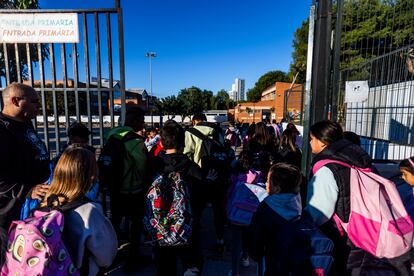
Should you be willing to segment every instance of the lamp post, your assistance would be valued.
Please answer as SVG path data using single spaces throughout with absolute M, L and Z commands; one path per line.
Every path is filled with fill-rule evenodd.
M 152 102 L 153 93 L 152 92 L 152 61 L 151 63 L 152 58 L 154 58 L 158 55 L 154 52 L 147 52 L 146 55 L 147 58 L 149 58 L 150 77 L 150 98 Z M 151 109 L 151 125 L 153 128 L 153 115 L 152 106 Z

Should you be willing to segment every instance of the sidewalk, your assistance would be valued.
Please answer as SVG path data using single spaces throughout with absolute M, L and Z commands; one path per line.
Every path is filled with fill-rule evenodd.
M 202 232 L 202 242 L 205 259 L 204 269 L 202 275 L 205 276 L 227 276 L 229 271 L 231 270 L 231 244 L 230 227 L 225 227 L 225 236 L 226 248 L 224 254 L 221 255 L 216 252 L 216 240 L 213 222 L 212 208 L 208 207 L 204 211 L 202 223 L 203 227 Z M 133 273 L 125 273 L 123 270 L 123 266 L 121 265 L 114 269 L 107 275 L 114 276 L 121 276 L 138 275 L 149 276 L 156 275 L 154 264 L 148 266 L 140 269 Z M 240 276 L 252 276 L 256 275 L 256 263 L 251 260 L 250 267 L 246 268 L 240 267 Z M 142 253 L 147 256 L 151 256 L 151 247 L 143 246 Z

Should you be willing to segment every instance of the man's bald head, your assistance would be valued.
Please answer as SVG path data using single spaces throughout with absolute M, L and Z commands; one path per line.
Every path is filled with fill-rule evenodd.
M 2 95 L 4 106 L 2 113 L 7 116 L 19 121 L 29 121 L 35 117 L 38 110 L 39 98 L 37 92 L 30 86 L 24 84 L 18 83 L 12 83 L 3 90 Z
M 34 94 L 38 95 L 37 94 L 35 90 L 30 86 L 24 84 L 13 82 L 13 83 L 9 85 L 3 90 L 2 94 L 2 98 L 5 105 L 11 104 L 11 98 L 14 97 L 20 97 L 31 96 Z

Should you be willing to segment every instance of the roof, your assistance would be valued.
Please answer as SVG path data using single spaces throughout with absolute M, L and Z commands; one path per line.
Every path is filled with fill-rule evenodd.
M 129 88 L 131 89 L 126 89 L 127 92 L 134 93 L 142 95 L 144 93 L 148 95 L 148 93 L 145 89 L 141 88 Z

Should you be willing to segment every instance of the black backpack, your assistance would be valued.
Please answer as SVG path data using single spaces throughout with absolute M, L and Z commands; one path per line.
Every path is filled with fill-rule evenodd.
M 223 145 L 216 140 L 208 137 L 195 128 L 191 128 L 186 131 L 188 131 L 195 136 L 202 140 L 201 150 L 200 154 L 201 160 L 201 167 L 204 172 L 208 172 L 210 169 L 214 169 L 220 174 L 221 171 L 225 170 L 228 164 L 228 156 L 226 151 Z
M 125 143 L 129 141 L 134 139 L 139 138 L 139 135 L 131 131 L 124 136 L 120 139 L 114 135 L 110 136 L 107 142 L 104 146 L 100 154 L 98 161 L 99 175 L 100 185 L 105 193 L 107 190 L 111 196 L 118 193 L 123 183 L 123 179 L 125 174 L 124 169 L 124 162 L 126 150 L 125 147 Z M 103 202 L 104 210 L 106 209 L 105 199 Z

